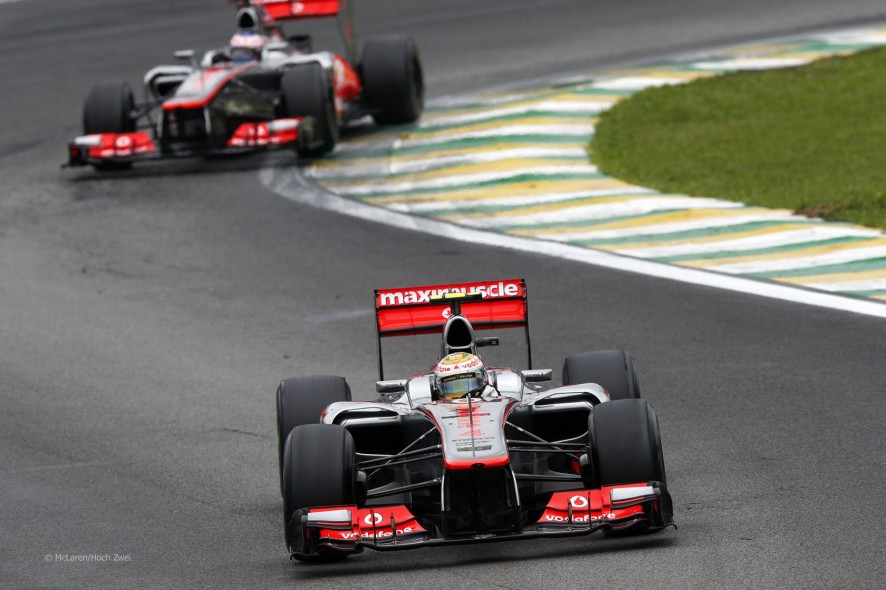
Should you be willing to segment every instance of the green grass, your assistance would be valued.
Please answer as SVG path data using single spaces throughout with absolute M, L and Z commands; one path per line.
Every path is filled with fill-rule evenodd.
M 850 56 L 828 59 L 799 68 L 732 74 L 682 85 L 645 90 L 616 105 L 601 117 L 590 150 L 592 160 L 607 174 L 665 192 L 724 198 L 762 206 L 791 209 L 807 215 L 886 228 L 886 50 L 876 49 Z

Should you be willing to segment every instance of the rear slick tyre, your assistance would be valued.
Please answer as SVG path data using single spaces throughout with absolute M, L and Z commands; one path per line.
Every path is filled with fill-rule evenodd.
M 278 440 L 278 458 L 281 492 L 283 488 L 284 443 L 292 429 L 303 424 L 315 424 L 320 422 L 322 413 L 327 406 L 335 402 L 351 401 L 351 391 L 344 377 L 324 375 L 302 376 L 285 379 L 279 384 L 276 395 L 277 434 Z
M 401 35 L 392 35 L 370 39 L 364 45 L 360 67 L 363 85 L 363 100 L 371 112 L 376 123 L 380 125 L 392 125 L 413 123 L 421 116 L 424 103 L 424 83 L 422 66 L 417 47 L 411 38 Z
M 641 397 L 640 387 L 634 359 L 630 354 L 622 350 L 608 350 L 582 353 L 570 356 L 565 359 L 562 374 L 562 381 L 564 385 L 571 385 L 583 383 L 596 383 L 605 388 L 611 400 L 637 399 Z

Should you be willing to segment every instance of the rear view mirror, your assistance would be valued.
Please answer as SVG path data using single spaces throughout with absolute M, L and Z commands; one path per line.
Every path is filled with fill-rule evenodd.
M 376 389 L 378 393 L 385 394 L 389 394 L 402 393 L 406 391 L 407 380 L 403 379 L 398 380 L 376 381 Z
M 491 336 L 493 337 L 485 337 L 475 338 L 474 342 L 477 347 L 499 346 L 500 342 L 499 337 Z
M 268 51 L 287 51 L 290 46 L 288 42 L 282 41 L 272 41 L 265 46 Z
M 195 54 L 194 49 L 186 49 L 184 50 L 178 50 L 174 52 L 174 56 L 177 60 L 186 61 L 193 61 Z
M 535 370 L 524 370 L 520 372 L 525 383 L 535 383 L 552 381 L 553 369 L 537 369 Z

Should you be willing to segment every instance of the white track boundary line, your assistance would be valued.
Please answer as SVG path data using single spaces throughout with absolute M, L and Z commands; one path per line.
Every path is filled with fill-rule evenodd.
M 760 281 L 647 261 L 569 245 L 529 238 L 523 238 L 478 230 L 396 212 L 339 196 L 321 189 L 303 177 L 296 169 L 263 168 L 258 175 L 261 183 L 276 194 L 298 203 L 402 229 L 417 231 L 460 241 L 541 254 L 602 267 L 703 286 L 876 317 L 886 318 L 886 305 L 876 302 L 808 290 L 767 281 Z

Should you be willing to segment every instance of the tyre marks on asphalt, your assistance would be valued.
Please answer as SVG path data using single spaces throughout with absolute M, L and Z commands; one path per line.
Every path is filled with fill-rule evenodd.
M 886 28 L 832 32 L 764 45 L 746 46 L 652 66 L 608 72 L 598 78 L 565 84 L 447 98 L 434 102 L 416 127 L 365 132 L 340 145 L 333 156 L 304 169 L 305 174 L 329 191 L 375 206 L 471 228 L 562 243 L 660 263 L 886 301 L 886 234 L 874 229 L 804 217 L 785 210 L 767 209 L 724 200 L 662 193 L 602 175 L 586 156 L 598 114 L 645 87 L 685 83 L 703 77 L 736 71 L 801 65 L 823 58 L 886 44 Z

